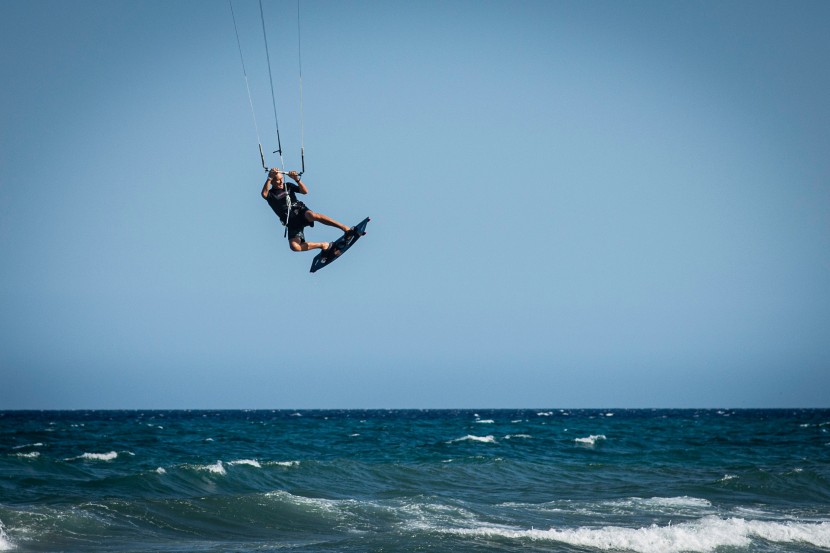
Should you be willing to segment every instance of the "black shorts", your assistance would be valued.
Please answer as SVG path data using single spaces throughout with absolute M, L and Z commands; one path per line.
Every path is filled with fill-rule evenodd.
M 287 237 L 289 242 L 298 237 L 301 244 L 305 242 L 304 233 L 304 227 L 313 227 L 314 225 L 313 221 L 308 221 L 305 216 L 308 211 L 311 211 L 301 202 L 297 202 L 292 207 L 291 213 L 288 219 L 287 230 Z

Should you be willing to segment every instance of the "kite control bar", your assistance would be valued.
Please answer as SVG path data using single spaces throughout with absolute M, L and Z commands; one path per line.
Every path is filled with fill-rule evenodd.
M 276 172 L 284 175 L 288 175 L 290 172 L 291 171 L 280 170 L 276 170 Z M 298 176 L 301 176 L 302 174 L 301 172 L 297 172 Z M 270 169 L 267 171 L 270 172 Z

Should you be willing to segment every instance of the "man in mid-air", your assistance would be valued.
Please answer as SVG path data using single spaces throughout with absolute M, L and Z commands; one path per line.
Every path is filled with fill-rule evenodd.
M 348 237 L 354 230 L 322 214 L 311 211 L 302 201 L 297 200 L 296 194 L 307 194 L 308 190 L 296 171 L 289 171 L 288 174 L 296 183 L 285 183 L 282 171 L 272 168 L 262 189 L 262 195 L 287 229 L 287 237 L 292 251 L 307 251 L 315 249 L 323 249 L 325 254 L 333 257 L 339 255 L 339 251 L 331 251 L 331 242 L 306 242 L 304 235 L 304 227 L 313 227 L 315 222 L 341 229 Z

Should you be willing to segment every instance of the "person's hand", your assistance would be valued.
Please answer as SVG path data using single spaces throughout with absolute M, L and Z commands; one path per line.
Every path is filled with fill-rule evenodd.
M 288 174 L 294 181 L 299 182 L 299 174 L 295 171 L 290 171 Z

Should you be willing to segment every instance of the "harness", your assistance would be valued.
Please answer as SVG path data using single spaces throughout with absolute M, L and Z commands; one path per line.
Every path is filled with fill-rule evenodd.
M 286 207 L 286 215 L 285 220 L 281 222 L 285 228 L 284 234 L 284 238 L 287 237 L 288 223 L 291 215 L 292 209 L 292 203 L 290 194 L 288 192 L 287 183 L 284 189 L 280 194 L 278 194 L 276 199 L 279 200 L 285 197 Z
M 291 197 L 286 184 L 286 189 L 276 195 L 276 199 L 279 200 L 285 199 L 286 213 L 285 221 L 280 221 L 285 228 L 284 237 L 287 237 L 288 227 L 292 214 L 297 216 L 302 208 L 306 205 L 300 201 L 292 202 Z
M 281 193 L 277 195 L 277 200 L 282 199 L 284 196 L 286 203 L 286 219 L 282 224 L 287 227 L 289 218 L 292 210 L 292 204 L 290 195 L 287 189 L 287 185 L 283 185 L 286 187 Z

